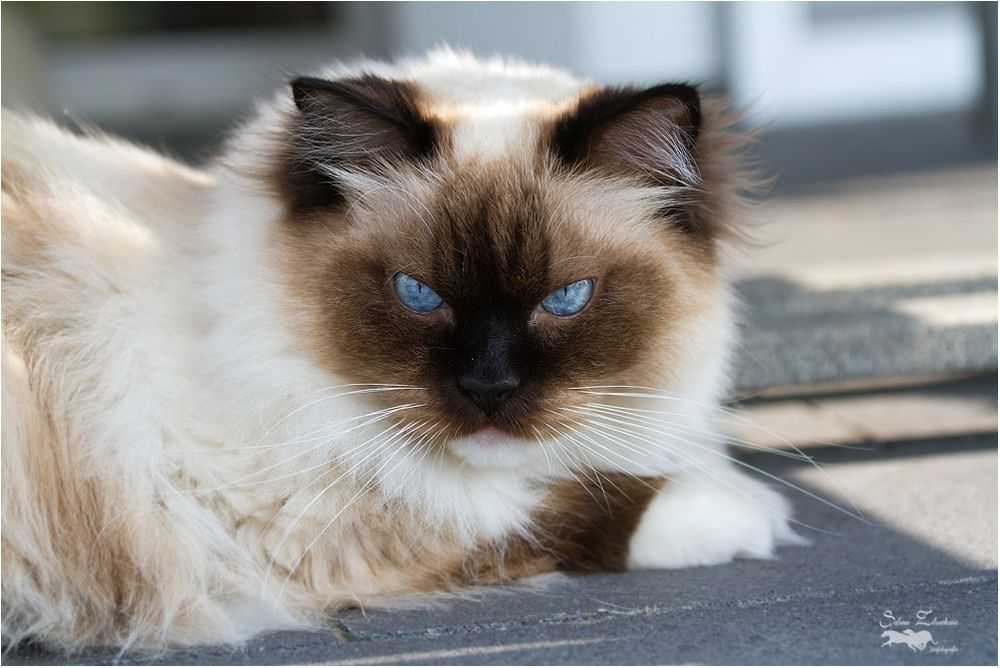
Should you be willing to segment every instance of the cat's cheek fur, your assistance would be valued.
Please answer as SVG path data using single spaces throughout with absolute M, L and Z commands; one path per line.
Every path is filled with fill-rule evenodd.
M 742 473 L 724 468 L 714 472 L 711 479 L 680 474 L 671 478 L 650 502 L 629 542 L 627 566 L 631 569 L 671 569 L 722 564 L 738 558 L 770 559 L 778 546 L 803 544 L 803 540 L 790 528 L 791 508 L 787 500 L 764 484 Z

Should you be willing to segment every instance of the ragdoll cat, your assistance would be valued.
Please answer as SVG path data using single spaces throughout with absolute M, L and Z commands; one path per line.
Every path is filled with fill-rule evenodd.
M 266 629 L 315 627 L 339 606 L 390 605 L 404 596 L 492 583 L 548 572 L 682 567 L 771 555 L 776 545 L 795 541 L 785 500 L 732 465 L 713 424 L 733 341 L 729 292 L 720 267 L 719 242 L 738 224 L 739 172 L 732 153 L 740 139 L 690 85 L 669 84 L 646 89 L 600 87 L 547 68 L 445 52 L 393 65 L 370 62 L 295 80 L 233 134 L 221 158 L 199 171 L 112 138 L 74 135 L 41 120 L 6 114 L 3 120 L 3 416 L 2 565 L 3 630 L 8 646 L 26 638 L 54 646 L 154 647 L 242 640 Z

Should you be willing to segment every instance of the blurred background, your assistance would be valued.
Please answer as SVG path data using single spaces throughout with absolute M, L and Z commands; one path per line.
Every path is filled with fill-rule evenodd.
M 483 54 L 503 53 L 562 66 L 603 83 L 691 80 L 708 90 L 724 92 L 752 111 L 751 123 L 770 127 L 760 157 L 785 189 L 856 175 L 918 169 L 993 159 L 997 120 L 997 3 L 935 2 L 716 3 L 542 2 L 225 3 L 5 2 L 3 6 L 3 99 L 6 106 L 25 105 L 57 114 L 66 109 L 76 117 L 188 157 L 200 157 L 215 137 L 248 109 L 251 98 L 279 87 L 289 76 L 328 61 L 365 55 L 380 58 L 419 53 L 442 42 Z

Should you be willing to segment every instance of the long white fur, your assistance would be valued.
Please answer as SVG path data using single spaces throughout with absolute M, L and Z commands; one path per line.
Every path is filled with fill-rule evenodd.
M 400 503 L 399 524 L 414 535 L 444 533 L 466 547 L 524 529 L 545 479 L 588 464 L 637 473 L 678 473 L 686 464 L 663 453 L 628 454 L 610 437 L 602 444 L 624 455 L 601 460 L 580 447 L 583 439 L 562 438 L 563 458 L 555 462 L 541 449 L 510 443 L 509 458 L 477 460 L 475 444 L 458 444 L 449 457 L 419 457 L 419 450 L 385 445 L 393 419 L 406 426 L 406 408 L 389 418 L 363 418 L 376 410 L 363 387 L 350 387 L 315 364 L 290 329 L 286 296 L 274 273 L 273 234 L 281 204 L 247 175 L 259 169 L 257 158 L 292 101 L 286 93 L 259 106 L 257 118 L 234 135 L 228 154 L 210 171 L 191 170 L 128 144 L 101 137 L 75 137 L 44 121 L 5 114 L 3 119 L 4 219 L 4 288 L 3 497 L 4 536 L 42 575 L 34 578 L 18 563 L 4 559 L 4 633 L 10 642 L 32 634 L 66 646 L 96 641 L 153 646 L 242 640 L 264 629 L 316 625 L 326 606 L 389 592 L 394 583 L 376 581 L 355 528 L 365 512 L 351 505 L 369 479 L 388 501 Z M 31 444 L 55 447 L 62 462 L 111 491 L 115 521 L 128 528 L 132 548 L 157 580 L 165 614 L 138 620 L 119 638 L 86 637 L 74 632 L 87 610 L 76 604 L 80 586 L 44 542 L 51 520 L 34 514 Z M 342 76 L 364 71 L 418 82 L 438 107 L 451 109 L 460 159 L 479 161 L 505 159 L 528 143 L 534 115 L 571 97 L 587 84 L 557 70 L 443 52 L 397 65 L 365 63 L 322 71 L 321 76 Z M 749 525 L 718 517 L 709 488 L 693 479 L 652 506 L 633 542 L 632 566 L 654 567 L 713 562 L 742 553 L 766 557 L 785 524 L 743 507 Z M 715 295 L 687 294 L 692 304 L 707 303 L 670 370 L 670 392 L 680 401 L 657 400 L 654 408 L 676 411 L 690 428 L 713 432 L 712 409 L 724 391 L 732 333 L 728 292 L 720 279 Z M 665 531 L 686 523 L 704 527 L 708 518 L 715 530 L 703 554 L 701 542 L 667 549 Z M 300 562 L 308 549 L 311 586 L 286 581 L 280 569 Z M 341 174 L 363 193 L 380 186 L 370 176 Z M 694 451 L 688 454 L 710 468 L 723 470 L 722 459 Z M 337 563 L 352 580 L 332 580 L 324 560 Z M 770 511 L 788 514 L 777 501 L 755 487 Z M 9 229 L 8 219 L 40 221 L 33 229 Z M 705 447 L 722 452 L 717 438 L 698 438 Z M 673 156 L 678 148 L 666 139 L 657 149 Z M 276 516 L 274 501 L 288 497 L 287 507 Z M 738 485 L 748 484 L 731 471 L 725 474 Z M 412 424 L 414 442 L 424 432 Z

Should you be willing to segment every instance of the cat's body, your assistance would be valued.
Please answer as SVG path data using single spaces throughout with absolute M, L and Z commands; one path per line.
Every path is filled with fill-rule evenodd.
M 731 335 L 729 297 L 715 250 L 736 198 L 727 163 L 730 137 L 688 87 L 608 92 L 547 69 L 442 54 L 394 66 L 372 63 L 301 81 L 235 134 L 224 157 L 205 172 L 190 169 L 121 142 L 73 136 L 45 122 L 5 115 L 3 126 L 3 623 L 8 643 L 28 637 L 69 648 L 96 644 L 154 646 L 242 640 L 264 629 L 318 625 L 330 609 L 551 571 L 675 567 L 770 555 L 777 543 L 793 540 L 783 499 L 729 465 L 712 419 L 725 382 Z M 563 318 L 538 306 L 546 294 L 585 278 L 594 292 L 581 310 Z M 426 314 L 401 304 L 400 275 L 444 299 Z

